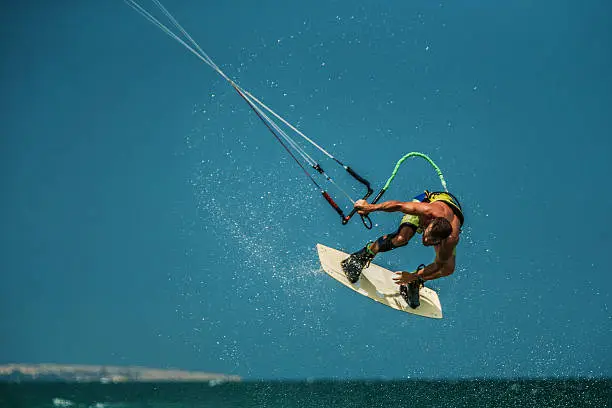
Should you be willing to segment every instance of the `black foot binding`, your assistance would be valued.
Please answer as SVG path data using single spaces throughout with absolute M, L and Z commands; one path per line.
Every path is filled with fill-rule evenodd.
M 420 305 L 420 300 L 419 291 L 421 286 L 420 282 L 416 281 L 410 283 L 407 285 L 400 285 L 400 294 L 402 297 L 408 304 L 412 309 L 417 309 Z
M 364 267 L 368 266 L 371 261 L 374 257 L 374 255 L 370 254 L 365 247 L 364 248 L 352 254 L 346 259 L 341 262 L 342 269 L 350 283 L 355 283 L 358 281 L 362 271 Z
M 412 309 L 417 309 L 420 305 L 420 296 L 419 292 L 421 287 L 424 286 L 424 280 L 419 276 L 418 279 L 412 282 L 407 285 L 400 285 L 400 294 Z M 417 268 L 417 272 L 426 266 L 422 264 Z

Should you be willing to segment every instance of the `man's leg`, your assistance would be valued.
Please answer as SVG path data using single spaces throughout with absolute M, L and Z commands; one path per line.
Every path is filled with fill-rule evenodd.
M 391 234 L 385 235 L 379 238 L 374 242 L 368 245 L 367 244 L 367 249 L 370 254 L 374 256 L 380 252 L 385 252 L 407 245 L 410 240 L 414 235 L 417 228 L 409 223 L 402 223 L 397 231 Z
M 374 242 L 368 244 L 360 250 L 354 253 L 348 258 L 342 261 L 341 265 L 348 280 L 352 283 L 357 282 L 364 267 L 374 258 L 377 253 L 389 251 L 399 247 L 405 246 L 413 236 L 416 231 L 417 227 L 408 223 L 401 223 L 399 229 L 394 233 L 382 236 Z

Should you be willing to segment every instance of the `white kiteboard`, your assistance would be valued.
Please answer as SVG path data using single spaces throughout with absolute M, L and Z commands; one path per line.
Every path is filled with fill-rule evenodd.
M 393 272 L 372 263 L 363 270 L 358 282 L 351 284 L 346 277 L 341 267 L 341 261 L 347 258 L 349 254 L 317 243 L 317 250 L 323 270 L 330 276 L 351 289 L 380 303 L 397 310 L 430 318 L 442 318 L 441 305 L 437 293 L 432 289 L 425 287 L 420 288 L 420 306 L 415 309 L 410 308 L 399 292 L 399 286 L 392 279 L 394 275 Z

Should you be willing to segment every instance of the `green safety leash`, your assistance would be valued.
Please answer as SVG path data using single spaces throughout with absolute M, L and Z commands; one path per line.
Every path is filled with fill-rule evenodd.
M 424 154 L 419 152 L 410 152 L 402 157 L 396 164 L 394 169 L 391 175 L 384 186 L 374 199 L 373 203 L 377 202 L 386 191 L 389 187 L 394 178 L 395 178 L 400 167 L 406 159 L 413 157 L 419 157 L 425 159 L 434 169 L 438 176 L 443 187 L 444 191 L 448 192 L 447 185 L 441 170 L 433 161 L 431 158 Z

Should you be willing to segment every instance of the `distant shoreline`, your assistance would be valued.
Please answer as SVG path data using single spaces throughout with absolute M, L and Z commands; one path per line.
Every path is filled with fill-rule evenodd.
M 12 364 L 0 365 L 0 382 L 25 382 L 38 381 L 61 382 L 89 382 L 112 383 L 139 382 L 210 382 L 217 383 L 242 381 L 239 376 L 196 371 L 189 371 L 174 369 L 162 369 L 134 366 L 81 365 L 66 365 L 46 363 L 42 364 Z

